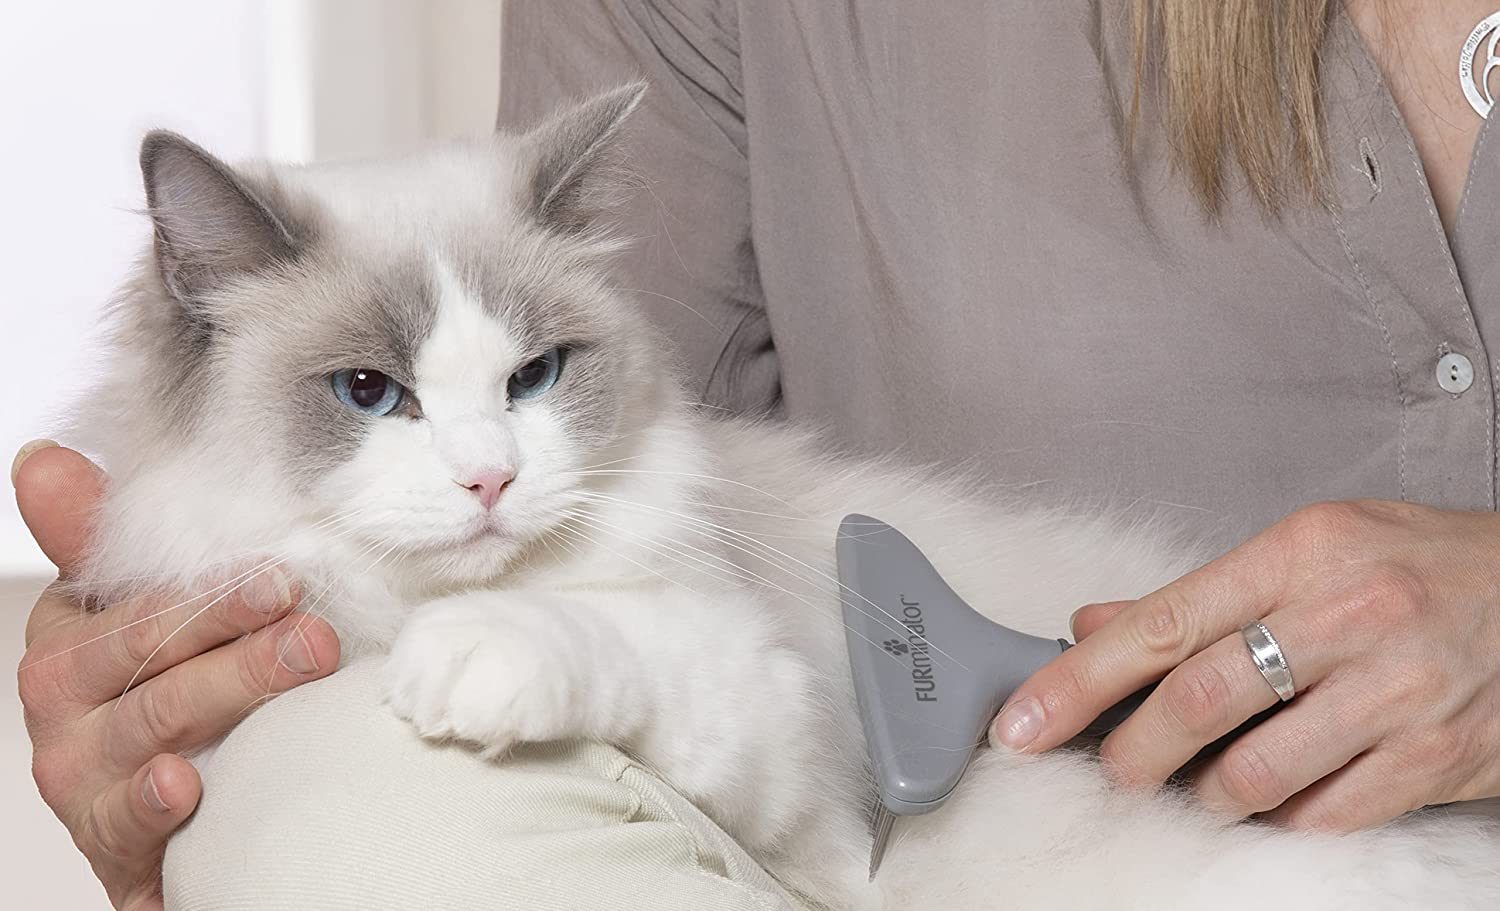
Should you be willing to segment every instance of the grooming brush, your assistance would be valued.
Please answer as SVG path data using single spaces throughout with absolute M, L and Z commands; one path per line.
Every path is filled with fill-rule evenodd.
M 1006 698 L 1039 668 L 1073 645 L 1069 641 L 1028 635 L 990 621 L 968 605 L 946 583 L 918 548 L 895 528 L 865 515 L 851 514 L 841 522 L 836 548 L 843 617 L 856 695 L 878 793 L 870 874 L 872 880 L 883 858 L 896 817 L 924 814 L 940 808 L 955 789 L 988 725 Z M 1149 695 L 1153 685 L 1134 694 L 1101 715 L 1083 734 L 1098 737 L 1117 726 Z M 1201 751 L 1194 760 L 1219 749 L 1279 708 L 1279 703 Z

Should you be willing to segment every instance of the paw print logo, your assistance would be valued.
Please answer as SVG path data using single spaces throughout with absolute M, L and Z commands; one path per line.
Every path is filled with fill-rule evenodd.
M 906 655 L 910 650 L 908 645 L 904 642 L 898 639 L 887 639 L 882 644 L 883 649 L 892 655 L 899 656 Z

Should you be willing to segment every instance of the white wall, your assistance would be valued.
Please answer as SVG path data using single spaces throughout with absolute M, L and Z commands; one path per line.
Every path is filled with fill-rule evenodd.
M 143 203 L 134 151 L 144 130 L 157 125 L 174 127 L 231 156 L 255 155 L 264 143 L 263 23 L 254 0 L 202 3 L 185 0 L 147 0 L 143 2 L 78 4 L 60 2 L 7 4 L 7 23 L 0 31 L 0 122 L 5 123 L 0 161 L 6 210 L 0 221 L 0 353 L 0 448 L 5 464 L 22 441 L 44 434 L 67 397 L 88 379 L 91 361 L 82 342 L 93 335 L 97 314 L 148 235 L 142 219 L 132 211 Z M 0 510 L 0 573 L 45 568 L 8 498 Z
M 339 158 L 402 153 L 434 139 L 487 131 L 493 123 L 498 91 L 498 44 L 500 0 L 269 0 L 269 54 L 283 62 L 271 75 L 268 152 L 279 159 Z
M 437 138 L 490 129 L 497 94 L 499 0 L 143 0 L 85 2 L 7 3 L 0 33 L 0 286 L 0 462 L 6 465 L 21 442 L 47 434 L 53 418 L 91 374 L 88 340 L 94 337 L 100 309 L 148 238 L 135 149 L 143 132 L 154 125 L 175 128 L 229 159 L 268 154 L 296 160 L 388 154 Z M 12 685 L 0 679 L 0 908 L 88 910 L 108 908 L 86 865 L 38 797 L 29 777 L 29 751 Z M 22 623 L 50 568 L 26 533 L 10 497 L 0 497 L 0 665 L 11 669 L 20 658 Z

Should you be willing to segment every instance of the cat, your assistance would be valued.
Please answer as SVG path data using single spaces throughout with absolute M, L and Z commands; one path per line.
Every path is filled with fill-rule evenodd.
M 330 619 L 350 656 L 385 654 L 386 700 L 426 738 L 463 740 L 494 759 L 517 743 L 587 737 L 618 745 L 649 764 L 728 832 L 795 894 L 838 909 L 1072 907 L 1260 909 L 1273 883 L 1276 909 L 1500 907 L 1500 837 L 1478 817 L 1432 811 L 1349 837 L 1298 834 L 1211 817 L 1183 795 L 1115 791 L 1086 751 L 1023 756 L 983 748 L 942 812 L 902 821 L 879 876 L 869 880 L 872 786 L 851 687 L 833 561 L 836 526 L 848 511 L 868 512 L 906 531 L 968 602 L 1010 626 L 1040 635 L 1067 635 L 1067 612 L 1087 602 L 1142 596 L 1200 564 L 1200 557 L 1151 524 L 1011 501 L 956 473 L 835 454 L 807 430 L 704 413 L 678 386 L 668 348 L 609 280 L 609 263 L 625 244 L 610 228 L 610 205 L 632 182 L 620 166 L 622 128 L 645 89 L 631 84 L 565 109 L 528 132 L 449 144 L 399 160 L 294 166 L 252 163 L 231 167 L 174 133 L 150 133 L 140 152 L 154 243 L 116 306 L 111 355 L 74 423 L 74 437 L 112 472 L 81 583 L 103 605 L 134 593 L 128 578 L 192 589 L 234 564 L 234 586 L 278 565 L 305 585 L 304 609 Z

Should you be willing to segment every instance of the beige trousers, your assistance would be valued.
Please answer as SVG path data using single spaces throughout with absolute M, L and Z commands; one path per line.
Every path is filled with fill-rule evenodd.
M 717 826 L 656 777 L 619 751 L 599 744 L 571 743 L 527 747 L 502 762 L 485 762 L 463 747 L 425 743 L 379 703 L 376 661 L 364 661 L 281 696 L 249 717 L 225 740 L 204 772 L 204 797 L 196 814 L 168 846 L 164 878 L 167 911 L 399 909 L 655 909 L 691 911 L 795 909 L 792 900 Z

